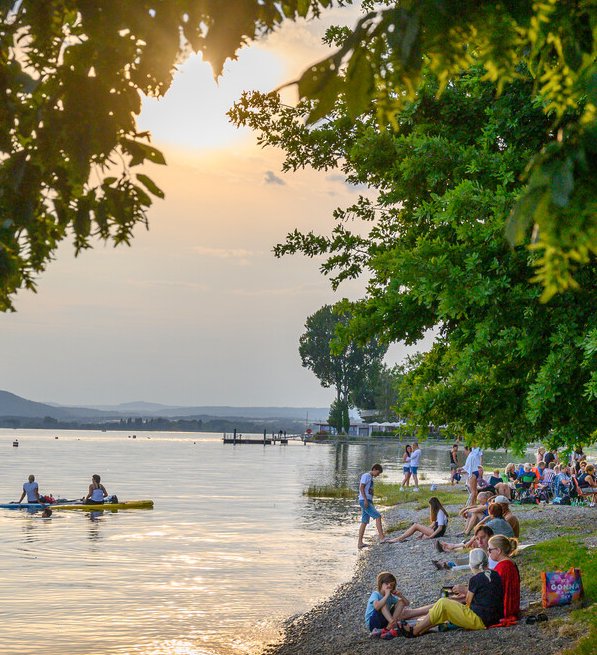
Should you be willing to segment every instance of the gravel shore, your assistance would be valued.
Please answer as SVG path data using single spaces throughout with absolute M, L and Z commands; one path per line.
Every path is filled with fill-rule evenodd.
M 463 655 L 485 653 L 504 655 L 519 652 L 522 647 L 527 655 L 559 653 L 572 643 L 565 630 L 556 630 L 550 622 L 528 625 L 523 620 L 517 626 L 477 632 L 455 631 L 444 633 L 433 632 L 413 640 L 400 637 L 387 642 L 369 638 L 364 622 L 364 612 L 367 599 L 374 588 L 377 574 L 384 569 L 393 572 L 398 580 L 398 587 L 415 608 L 438 600 L 441 585 L 466 582 L 471 574 L 466 571 L 437 571 L 431 560 L 441 558 L 435 548 L 435 540 L 416 540 L 412 539 L 402 544 L 374 544 L 360 552 L 353 578 L 338 588 L 331 597 L 304 614 L 287 622 L 283 642 L 268 646 L 262 655 L 366 655 L 423 652 L 427 655 L 443 655 L 447 652 Z M 513 506 L 514 513 L 519 517 L 523 533 L 522 543 L 536 543 L 560 535 L 564 528 L 577 527 L 579 534 L 594 535 L 596 509 L 549 505 L 545 506 Z M 386 525 L 403 521 L 428 523 L 428 510 L 417 510 L 401 505 L 385 511 L 384 520 Z M 453 535 L 462 532 L 464 521 L 456 516 L 460 506 L 446 506 L 451 518 L 445 541 L 461 541 Z M 540 600 L 540 595 L 522 587 L 521 605 L 525 607 Z M 545 611 L 551 620 L 568 612 L 568 608 L 553 608 Z M 525 550 L 517 558 L 518 567 L 524 568 Z M 373 525 L 367 530 L 370 539 L 375 532 Z M 540 610 L 532 605 L 531 614 Z

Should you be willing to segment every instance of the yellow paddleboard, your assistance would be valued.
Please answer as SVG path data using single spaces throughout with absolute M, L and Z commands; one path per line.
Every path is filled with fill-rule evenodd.
M 115 503 L 93 504 L 56 504 L 48 506 L 53 510 L 70 510 L 93 511 L 108 511 L 117 510 L 140 509 L 152 509 L 154 504 L 152 500 L 136 500 L 134 501 L 126 501 Z

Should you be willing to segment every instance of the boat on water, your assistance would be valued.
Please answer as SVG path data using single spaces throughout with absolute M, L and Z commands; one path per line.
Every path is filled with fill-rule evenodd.
M 79 502 L 68 501 L 63 503 L 59 502 L 50 504 L 42 503 L 12 503 L 0 504 L 0 509 L 13 509 L 41 510 L 48 508 L 55 510 L 103 511 L 108 511 L 138 509 L 152 509 L 154 504 L 153 500 L 147 499 L 139 500 L 123 501 L 115 503 L 91 504 L 86 504 Z

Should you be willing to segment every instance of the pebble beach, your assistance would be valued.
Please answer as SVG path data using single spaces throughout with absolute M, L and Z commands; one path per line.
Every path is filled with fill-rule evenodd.
M 442 585 L 467 582 L 471 574 L 466 571 L 438 571 L 431 561 L 454 559 L 446 554 L 440 556 L 436 549 L 435 540 L 410 540 L 401 544 L 381 544 L 376 540 L 374 526 L 369 526 L 367 537 L 371 546 L 361 550 L 352 578 L 334 591 L 333 595 L 301 616 L 294 617 L 287 622 L 282 642 L 268 646 L 262 655 L 368 655 L 379 653 L 411 653 L 423 652 L 427 655 L 443 655 L 447 652 L 503 655 L 519 652 L 523 644 L 537 644 L 536 648 L 524 652 L 545 655 L 562 652 L 578 638 L 565 622 L 554 620 L 565 617 L 570 611 L 568 607 L 541 609 L 541 592 L 532 592 L 523 584 L 521 590 L 522 620 L 514 627 L 471 632 L 460 630 L 445 632 L 431 632 L 414 640 L 398 637 L 390 641 L 371 639 L 364 625 L 364 612 L 367 599 L 374 588 L 377 574 L 385 570 L 393 572 L 398 580 L 398 587 L 415 608 L 439 599 Z M 571 527 L 592 549 L 597 545 L 595 530 L 595 510 L 588 507 L 543 505 L 522 507 L 513 505 L 513 511 L 521 522 L 522 544 L 532 544 L 569 533 Z M 384 511 L 384 525 L 417 521 L 428 524 L 428 510 L 418 510 L 399 505 Z M 447 505 L 451 519 L 444 541 L 459 542 L 465 521 L 456 515 L 461 506 Z M 526 625 L 525 615 L 535 614 L 544 610 L 550 619 L 546 622 Z M 522 573 L 525 565 L 525 557 L 532 547 L 518 553 L 516 561 Z

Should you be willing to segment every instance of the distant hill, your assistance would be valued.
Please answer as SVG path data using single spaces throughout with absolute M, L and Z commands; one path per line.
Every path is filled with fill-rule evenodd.
M 329 408 L 313 407 L 253 407 L 231 406 L 198 406 L 192 407 L 174 406 L 138 401 L 112 406 L 103 405 L 82 407 L 41 403 L 28 400 L 9 392 L 0 390 L 0 417 L 42 418 L 47 417 L 60 420 L 113 419 L 132 417 L 195 418 L 205 419 L 210 417 L 221 418 L 272 419 L 282 419 L 304 421 L 308 418 L 309 421 L 327 420 Z
M 308 417 L 309 421 L 326 420 L 329 414 L 329 407 L 257 407 L 235 406 L 170 406 L 157 403 L 150 403 L 142 401 L 137 401 L 113 406 L 99 405 L 92 405 L 91 408 L 126 415 L 164 417 L 241 417 L 255 419 L 282 418 L 304 420 Z
M 68 411 L 59 407 L 55 407 L 41 403 L 30 401 L 9 392 L 0 390 L 0 416 L 21 417 L 43 417 L 47 416 L 58 419 L 68 418 Z
M 65 407 L 58 405 L 52 405 L 28 400 L 6 391 L 0 390 L 0 416 L 5 417 L 40 418 L 48 417 L 61 420 L 95 418 L 119 418 L 123 414 L 95 409 L 72 407 Z

